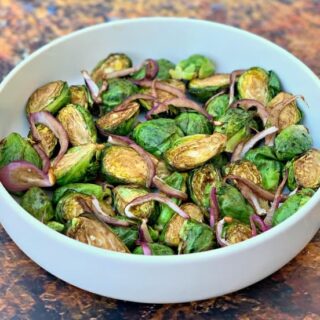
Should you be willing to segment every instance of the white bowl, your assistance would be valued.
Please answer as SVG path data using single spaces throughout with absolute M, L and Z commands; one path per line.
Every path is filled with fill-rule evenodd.
M 159 303 L 170 303 L 204 299 L 221 295 L 235 291 L 257 282 L 279 269 L 295 256 L 312 238 L 320 226 L 319 202 L 320 194 L 318 190 L 309 202 L 292 217 L 270 231 L 244 242 L 226 248 L 200 253 L 175 256 L 141 256 L 111 252 L 83 244 L 51 230 L 23 210 L 0 184 L 1 222 L 10 236 L 29 257 L 46 270 L 61 279 L 80 288 L 108 297 L 138 302 Z M 296 94 L 303 94 L 311 107 L 305 111 L 305 123 L 310 130 L 317 148 L 320 144 L 320 115 L 318 108 L 320 97 L 320 83 L 317 77 L 301 62 L 289 53 L 268 41 L 247 32 L 223 25 L 202 21 L 173 18 L 145 18 L 147 19 L 126 20 L 90 27 L 61 38 L 40 49 L 17 66 L 3 81 L 0 88 L 1 113 L 0 124 L 0 137 L 14 131 L 27 134 L 27 125 L 24 108 L 26 100 L 36 87 L 52 80 L 63 79 L 73 83 L 82 83 L 79 70 L 84 69 L 91 70 L 97 61 L 112 52 L 126 52 L 136 63 L 148 57 L 156 58 L 165 57 L 176 62 L 194 53 L 201 53 L 209 56 L 216 61 L 219 71 L 225 72 L 257 65 L 276 71 L 283 83 L 285 89 Z

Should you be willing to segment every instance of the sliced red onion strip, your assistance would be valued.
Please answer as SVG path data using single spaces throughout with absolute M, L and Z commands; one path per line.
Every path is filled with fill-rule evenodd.
M 288 194 L 288 198 L 289 197 L 297 193 L 299 189 L 299 187 L 296 187 L 295 189 Z
M 139 197 L 136 198 L 128 204 L 125 208 L 125 215 L 131 218 L 136 218 L 132 212 L 129 210 L 133 207 L 137 205 L 142 204 L 149 201 L 157 201 L 163 203 L 167 205 L 174 211 L 179 214 L 182 218 L 186 219 L 190 218 L 188 214 L 185 212 L 178 206 L 172 201 L 168 198 L 158 193 L 149 193 L 149 194 Z
M 166 182 L 159 177 L 155 175 L 153 178 L 153 184 L 162 192 L 171 197 L 178 198 L 178 199 L 187 200 L 188 198 L 187 194 L 186 193 L 172 187 L 167 184 L 166 183 Z
M 152 82 L 151 91 L 152 95 L 156 100 L 158 96 L 157 92 L 156 87 L 156 85 L 158 80 L 156 79 L 155 78 Z
M 249 219 L 250 219 L 250 223 L 252 231 L 252 236 L 256 236 L 257 234 L 256 223 L 259 227 L 260 231 L 264 232 L 270 229 L 258 215 L 254 214 L 252 214 Z
M 209 218 L 210 227 L 214 227 L 216 221 L 218 221 L 219 217 L 219 207 L 217 199 L 217 189 L 214 187 L 212 187 L 210 195 L 210 205 L 211 203 L 210 210 L 210 220 Z
M 153 242 L 153 241 L 149 232 L 147 224 L 147 220 L 146 219 L 142 219 L 142 222 L 139 229 L 139 237 L 141 242 L 149 242 L 147 243 Z
M 81 73 L 84 79 L 86 85 L 90 92 L 90 94 L 93 100 L 96 104 L 100 104 L 102 101 L 101 96 L 102 90 L 103 88 L 104 90 L 104 85 L 102 85 L 102 89 L 100 89 L 99 88 L 95 82 L 93 80 L 87 70 L 82 70 Z M 106 88 L 105 89 L 106 91 Z
M 268 128 L 263 130 L 264 131 L 259 132 L 250 139 L 245 143 L 240 154 L 240 159 L 242 159 L 249 150 L 254 147 L 255 144 L 266 137 L 275 133 L 279 130 L 277 127 L 273 126 Z
M 145 78 L 148 79 L 152 80 L 153 79 L 157 76 L 159 70 L 159 66 L 157 61 L 153 59 L 147 59 L 145 62 L 146 69 L 146 73 Z
M 135 67 L 131 67 L 126 69 L 121 70 L 107 73 L 104 73 L 104 74 L 103 78 L 107 80 L 110 79 L 123 77 L 128 76 L 140 70 L 145 64 L 146 63 L 144 63 L 140 65 Z
M 229 101 L 229 106 L 231 105 L 234 99 L 235 84 L 236 82 L 237 77 L 239 76 L 247 70 L 234 70 L 234 71 L 230 73 L 230 78 Z
M 49 170 L 51 165 L 49 157 L 47 155 L 40 144 L 41 143 L 36 143 L 38 144 L 34 144 L 33 147 L 37 152 L 40 157 L 41 157 L 42 161 L 42 170 L 44 173 L 48 173 Z
M 265 224 L 269 225 L 270 227 L 272 224 L 272 220 L 274 213 L 279 206 L 281 200 L 281 196 L 284 188 L 286 184 L 288 177 L 288 171 L 286 170 L 282 180 L 276 191 L 271 207 L 264 220 Z
M 50 168 L 47 174 L 41 170 L 31 163 L 26 161 L 20 160 L 22 161 L 14 161 L 5 166 L 0 169 L 0 181 L 7 190 L 11 192 L 19 192 L 28 190 L 31 187 L 52 187 L 55 183 L 55 177 L 52 170 Z
M 216 228 L 216 237 L 218 242 L 221 247 L 229 246 L 230 244 L 227 240 L 222 237 L 223 229 L 225 223 L 225 219 L 224 218 L 218 222 Z
M 66 152 L 68 148 L 69 142 L 68 135 L 66 131 L 58 120 L 49 112 L 45 111 L 40 111 L 42 112 L 37 112 L 30 114 L 28 118 L 30 125 L 33 138 L 37 141 L 41 141 L 41 138 L 36 128 L 36 124 L 39 123 L 44 125 L 48 127 L 53 133 L 57 138 L 59 140 L 60 148 L 59 152 L 57 156 L 53 161 L 52 165 L 54 168 Z
M 126 99 L 119 105 L 112 111 L 122 111 L 126 109 L 128 105 L 129 104 L 134 101 L 139 99 L 148 100 L 155 100 L 155 97 L 151 96 L 153 95 L 141 94 L 135 94 L 130 96 Z
M 243 140 L 242 142 L 238 143 L 238 144 L 234 150 L 232 154 L 231 161 L 232 162 L 233 162 L 237 161 L 241 159 L 241 152 L 245 143 Z
M 155 166 L 149 154 L 143 148 L 138 145 L 132 140 L 130 138 L 121 136 L 113 135 L 110 134 L 108 138 L 108 142 L 112 144 L 116 144 L 124 146 L 128 146 L 135 150 L 145 161 L 147 165 L 148 169 L 148 177 L 146 182 L 146 186 L 149 188 L 151 186 L 153 178 L 155 175 L 156 171 Z
M 265 126 L 269 117 L 269 113 L 263 104 L 256 100 L 252 99 L 243 99 L 233 102 L 230 106 L 230 108 L 235 108 L 240 106 L 245 109 L 247 110 L 251 108 L 251 107 L 255 107 L 257 108 L 257 112 L 262 121 L 264 126 Z

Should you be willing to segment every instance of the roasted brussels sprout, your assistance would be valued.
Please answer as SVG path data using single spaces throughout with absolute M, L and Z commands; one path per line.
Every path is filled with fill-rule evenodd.
M 118 213 L 124 216 L 125 214 L 125 207 L 132 201 L 136 198 L 148 194 L 147 190 L 143 188 L 131 185 L 123 186 L 120 185 L 113 189 L 114 201 L 115 208 Z M 155 210 L 155 205 L 154 201 L 150 201 L 139 205 L 138 205 L 131 209 L 131 211 L 137 218 L 141 219 L 148 218 L 152 215 Z
M 212 124 L 210 122 L 204 115 L 198 113 L 190 112 L 183 112 L 175 118 L 176 125 L 181 129 L 186 136 L 190 135 L 201 134 L 212 134 L 213 130 Z
M 269 91 L 269 99 L 272 99 L 280 93 L 281 89 L 281 85 L 280 80 L 276 73 L 274 71 L 270 70 L 269 73 L 268 89 Z
M 125 245 L 111 229 L 110 227 L 91 216 L 80 216 L 82 217 L 73 218 L 70 224 L 66 233 L 68 237 L 72 238 L 84 243 L 97 247 L 113 251 L 129 253 L 128 249 Z
M 252 233 L 251 229 L 248 225 L 234 219 L 232 219 L 232 222 L 224 224 L 223 232 L 222 234 L 225 239 L 231 244 L 235 244 L 246 240 L 252 237 Z
M 214 167 L 218 169 L 224 174 L 224 170 L 226 166 L 229 161 L 229 159 L 226 153 L 223 152 L 216 156 L 211 159 L 210 161 L 214 166 Z
M 162 244 L 156 243 L 149 243 L 148 245 L 150 248 L 152 255 L 156 255 L 154 256 L 161 255 L 173 255 L 174 253 L 174 251 L 169 247 Z M 140 255 L 144 254 L 141 246 L 138 246 L 133 252 L 133 254 L 140 254 Z
M 309 201 L 312 196 L 313 196 L 314 192 L 312 189 L 302 189 L 302 190 L 293 195 L 289 196 L 288 198 L 275 212 L 272 219 L 272 225 L 275 226 L 282 222 L 297 212 L 299 208 L 300 208 Z
M 130 227 L 110 226 L 110 227 L 112 230 L 123 242 L 130 250 L 134 248 L 135 246 L 135 244 L 138 239 L 139 235 L 138 228 L 135 226 Z
M 169 165 L 174 168 L 180 171 L 184 171 L 192 169 L 197 167 L 203 164 L 207 161 L 216 155 L 222 152 L 225 146 L 227 138 L 224 134 L 219 133 L 215 133 L 211 135 L 200 134 L 188 136 L 177 139 L 165 153 L 164 156 Z
M 293 125 L 299 123 L 302 117 L 301 111 L 299 109 L 295 101 L 292 102 L 285 106 L 279 115 L 277 112 L 273 112 L 273 108 L 277 105 L 282 103 L 292 97 L 292 95 L 288 93 L 282 92 L 280 92 L 269 102 L 267 106 L 267 110 L 269 111 L 270 117 L 268 121 L 271 123 L 274 123 L 274 121 L 277 121 L 277 124 L 280 130 L 282 130 L 287 127 L 291 125 Z
M 84 108 L 87 109 L 88 109 L 93 105 L 93 101 L 89 92 L 86 86 L 84 85 L 73 85 L 75 86 L 70 86 L 70 95 L 71 93 L 70 103 L 74 105 L 79 105 Z
M 107 73 L 118 71 L 129 68 L 132 66 L 132 62 L 130 58 L 126 55 L 122 53 L 112 53 L 106 58 L 100 61 L 93 70 L 91 76 L 93 80 L 97 83 L 99 83 L 104 77 Z
M 139 153 L 133 149 L 129 147 L 112 145 L 105 148 L 102 159 L 102 173 L 106 180 L 111 183 L 120 184 L 134 184 L 142 186 L 145 186 L 148 174 L 148 170 L 147 165 L 145 161 Z
M 200 167 L 195 169 L 189 173 L 188 182 L 188 187 L 190 196 L 194 203 L 201 207 L 206 209 L 210 207 L 210 194 L 212 187 L 217 187 L 221 182 L 220 174 L 213 164 L 208 163 Z
M 176 79 L 191 80 L 197 78 L 202 79 L 211 76 L 215 71 L 215 66 L 213 62 L 208 58 L 202 55 L 198 54 L 194 54 L 185 60 L 180 61 L 176 66 L 175 69 L 170 70 L 169 72 L 172 78 Z
M 209 77 L 202 79 L 194 79 L 189 82 L 188 86 L 188 90 L 190 94 L 198 98 L 199 100 L 204 101 L 208 100 L 211 97 L 218 91 L 228 87 L 230 83 L 230 75 L 228 74 L 216 74 Z
M 182 210 L 188 214 L 191 218 L 197 221 L 202 222 L 204 221 L 204 216 L 202 211 L 200 207 L 191 202 L 186 202 L 188 203 L 185 203 L 180 206 Z
M 115 109 L 107 113 L 101 117 L 96 121 L 97 127 L 102 131 L 106 133 L 111 133 L 119 135 L 128 135 L 132 130 L 136 122 L 137 114 L 138 116 L 140 105 L 136 102 L 134 102 L 129 104 L 126 108 L 121 111 Z
M 58 163 L 54 169 L 54 175 L 56 176 L 57 184 L 59 185 L 63 185 L 76 182 L 92 180 L 96 175 L 99 168 L 99 164 L 97 160 L 99 153 L 101 149 L 101 146 L 96 144 L 87 144 L 70 148 L 66 154 L 62 158 Z
M 239 176 L 251 181 L 257 185 L 261 185 L 262 181 L 262 178 L 260 173 L 258 169 L 255 164 L 249 161 L 248 161 L 242 160 L 244 161 L 240 161 L 234 162 L 227 166 L 226 170 L 226 174 L 229 174 Z
M 262 185 L 264 189 L 269 190 L 275 190 L 279 184 L 281 175 L 282 168 L 282 164 L 278 161 L 274 152 L 273 148 L 267 146 L 264 146 L 249 150 L 246 154 L 244 158 L 248 160 L 254 164 L 258 169 L 261 175 L 262 179 Z
M 110 79 L 108 82 L 108 89 L 102 95 L 102 101 L 103 105 L 101 106 L 101 110 L 102 114 L 109 112 L 117 106 L 121 104 L 125 99 L 134 94 L 138 92 L 138 87 L 134 84 L 128 80 L 124 79 Z
M 290 160 L 294 157 L 299 155 L 307 151 L 311 148 L 312 144 L 312 139 L 306 128 L 302 125 L 291 125 L 280 132 L 275 139 L 275 149 L 276 155 L 279 160 Z
M 216 132 L 225 134 L 228 138 L 226 146 L 225 151 L 229 152 L 233 152 L 235 148 L 240 142 L 245 140 L 249 138 L 251 133 L 251 129 L 257 129 L 257 122 L 253 119 L 254 113 L 249 111 L 249 112 L 239 108 L 231 108 L 233 109 L 228 109 L 226 113 L 218 119 L 223 123 L 221 126 L 216 126 L 214 131 Z
M 60 233 L 62 233 L 63 232 L 65 228 L 64 224 L 60 223 L 56 221 L 49 221 L 47 224 L 47 226 L 55 231 L 56 231 Z
M 240 192 L 235 187 L 228 184 L 225 184 L 220 186 L 217 190 L 217 196 L 219 205 L 220 213 L 223 217 L 231 217 L 244 223 L 249 225 L 249 218 L 254 212 L 253 208 L 248 204 Z
M 136 142 L 143 148 L 147 151 L 156 156 L 161 157 L 164 152 L 170 148 L 170 147 L 178 138 L 183 137 L 183 133 L 181 129 L 177 126 L 174 120 L 170 119 L 165 119 L 162 118 L 158 119 L 151 120 L 141 123 L 134 129 L 133 133 L 133 137 Z
M 33 216 L 40 221 L 46 224 L 54 217 L 54 212 L 52 204 L 46 192 L 41 189 L 37 187 L 32 187 L 24 194 L 21 200 L 21 206 Z
M 35 91 L 30 96 L 26 106 L 26 110 L 27 114 L 42 111 L 48 111 L 54 114 L 61 108 L 65 105 L 69 103 L 70 99 L 70 91 L 67 83 L 63 81 L 55 81 L 46 84 L 40 87 Z
M 20 134 L 16 133 L 11 133 L 5 138 L 0 142 L 0 168 L 1 168 L 13 161 L 20 160 L 24 160 L 29 162 L 40 168 L 42 163 L 41 159 L 36 151 L 26 139 L 22 138 Z
M 227 111 L 229 107 L 229 96 L 226 94 L 221 95 L 217 96 L 210 101 L 209 102 L 206 106 L 206 109 L 208 113 L 214 117 L 214 118 L 219 120 L 222 116 L 224 116 Z
M 79 105 L 68 104 L 68 105 L 61 109 L 58 114 L 57 118 L 60 122 L 66 131 L 68 135 L 70 141 L 73 146 L 85 145 L 86 144 L 95 143 L 97 139 L 97 134 L 93 118 L 91 114 L 83 107 Z

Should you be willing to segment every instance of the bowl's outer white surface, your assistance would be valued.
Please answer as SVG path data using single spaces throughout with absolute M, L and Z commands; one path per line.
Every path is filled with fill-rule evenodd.
M 163 303 L 183 302 L 204 299 L 229 293 L 255 283 L 279 269 L 296 255 L 312 238 L 320 226 L 319 201 L 320 195 L 319 191 L 298 213 L 277 227 L 260 236 L 230 247 L 196 254 L 168 257 L 139 256 L 110 252 L 83 244 L 52 231 L 24 211 L 0 184 L 0 199 L 1 203 L 0 220 L 9 235 L 27 255 L 46 270 L 69 283 L 89 291 L 109 297 L 138 302 Z M 12 131 L 27 133 L 27 124 L 24 113 L 26 99 L 34 89 L 51 80 L 63 79 L 73 83 L 81 82 L 80 69 L 92 69 L 96 62 L 112 52 L 125 52 L 137 62 L 149 57 L 157 58 L 166 57 L 176 62 L 194 53 L 201 53 L 210 56 L 217 62 L 218 72 L 227 72 L 256 65 L 275 70 L 283 82 L 284 87 L 291 92 L 304 95 L 311 108 L 307 110 L 302 106 L 305 113 L 305 122 L 313 135 L 316 148 L 320 146 L 320 114 L 318 110 L 320 99 L 320 86 L 318 78 L 300 61 L 284 50 L 261 38 L 235 28 L 203 21 L 184 19 L 149 18 L 103 24 L 82 30 L 53 42 L 35 53 L 15 68 L 6 78 L 0 86 L 1 113 L 0 122 L 0 136 L 2 137 Z

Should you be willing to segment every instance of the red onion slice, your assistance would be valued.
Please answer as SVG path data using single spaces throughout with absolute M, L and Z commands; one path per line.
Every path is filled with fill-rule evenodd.
M 229 217 L 227 217 L 225 218 L 224 218 L 217 223 L 216 230 L 216 238 L 218 242 L 221 247 L 229 246 L 230 244 L 225 238 L 224 239 L 222 235 L 223 231 L 223 228 L 226 221 L 225 220 L 227 219 L 227 221 Z M 232 219 L 231 220 L 232 222 Z
M 82 70 L 81 73 L 84 79 L 86 85 L 94 102 L 97 104 L 103 103 L 101 98 L 102 88 L 104 92 L 107 88 L 106 82 L 103 83 L 106 83 L 102 85 L 101 89 L 99 89 L 99 88 L 95 82 L 93 80 L 87 70 Z
M 42 160 L 42 170 L 44 173 L 48 173 L 49 170 L 51 165 L 49 157 L 47 155 L 40 144 L 38 143 L 36 144 L 34 144 L 33 147 L 35 149 Z
M 243 147 L 245 143 L 243 140 L 242 142 L 238 143 L 232 154 L 231 160 L 229 161 L 233 162 L 237 161 L 241 159 L 241 154 Z
M 250 223 L 252 231 L 252 236 L 256 236 L 257 234 L 256 224 L 257 224 L 260 230 L 260 231 L 264 232 L 269 230 L 270 229 L 263 221 L 258 215 L 254 214 L 252 215 L 251 215 L 249 219 L 250 219 Z
M 31 187 L 52 187 L 55 183 L 55 177 L 52 170 L 50 168 L 48 172 L 49 173 L 45 173 L 30 162 L 25 161 L 14 161 L 5 166 L 0 169 L 0 181 L 7 190 L 11 192 L 19 192 L 28 190 Z
M 145 242 L 149 242 L 147 243 L 153 242 L 153 241 L 149 232 L 147 224 L 147 220 L 146 219 L 142 219 L 142 222 L 139 229 L 139 235 L 140 241 Z
M 139 197 L 136 198 L 128 204 L 125 208 L 125 215 L 131 218 L 136 218 L 132 213 L 130 210 L 132 206 L 133 207 L 137 205 L 142 204 L 149 201 L 157 201 L 163 203 L 167 205 L 174 211 L 179 214 L 182 218 L 186 219 L 190 218 L 188 214 L 185 212 L 178 206 L 172 201 L 168 198 L 158 193 L 149 193 L 149 194 Z
M 209 221 L 210 227 L 214 227 L 216 221 L 218 221 L 219 217 L 219 207 L 217 197 L 217 191 L 215 187 L 212 187 L 210 195 L 210 205 L 211 203 L 210 210 L 210 217 Z
M 126 69 L 121 70 L 107 73 L 104 73 L 104 74 L 103 78 L 107 80 L 110 79 L 123 77 L 131 75 L 136 72 L 140 70 L 145 64 L 146 63 L 144 63 L 140 65 L 135 67 L 131 67 Z
M 259 132 L 250 139 L 245 143 L 240 154 L 240 159 L 242 159 L 249 150 L 254 147 L 255 144 L 266 137 L 275 133 L 279 130 L 277 127 L 273 126 L 268 128 L 263 130 L 264 131 Z
M 49 112 L 45 111 L 40 111 L 42 112 L 37 112 L 30 114 L 28 118 L 30 125 L 33 138 L 37 141 L 41 141 L 41 138 L 36 128 L 36 124 L 39 123 L 44 125 L 48 127 L 53 133 L 57 138 L 59 140 L 60 148 L 59 152 L 57 156 L 53 161 L 52 165 L 54 168 L 61 159 L 68 149 L 69 141 L 67 133 L 59 121 Z
M 172 187 L 167 184 L 166 183 L 166 182 L 159 177 L 155 175 L 153 178 L 153 184 L 162 192 L 171 197 L 178 198 L 178 199 L 187 200 L 188 198 L 187 194 L 186 193 Z
M 247 70 L 234 70 L 234 71 L 230 73 L 230 81 L 229 98 L 229 106 L 231 105 L 234 99 L 235 84 L 236 82 L 237 77 L 239 76 Z
M 108 142 L 112 144 L 126 146 L 130 147 L 136 151 L 145 161 L 147 165 L 148 169 L 148 177 L 146 183 L 147 189 L 151 186 L 153 178 L 155 175 L 156 171 L 155 166 L 150 156 L 143 148 L 138 145 L 132 140 L 130 138 L 121 136 L 113 135 L 109 134 L 108 141 Z
M 157 75 L 159 70 L 159 66 L 157 61 L 153 59 L 147 59 L 144 64 L 145 64 L 146 68 L 146 72 L 145 77 L 147 79 L 154 79 Z

